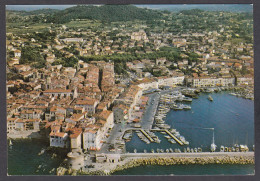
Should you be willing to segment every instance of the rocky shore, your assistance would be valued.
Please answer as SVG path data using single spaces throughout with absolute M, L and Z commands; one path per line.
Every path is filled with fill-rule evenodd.
M 109 175 L 115 172 L 126 169 L 134 167 L 149 165 L 181 165 L 199 164 L 203 165 L 208 164 L 254 164 L 254 156 L 217 156 L 215 157 L 165 157 L 159 158 L 161 157 L 155 158 L 131 158 L 126 159 L 121 162 L 117 163 L 117 165 L 112 168 L 112 167 L 105 169 L 100 169 L 96 168 L 91 170 L 78 170 L 78 171 L 70 169 L 60 168 L 58 170 L 62 170 L 62 174 L 69 175 Z M 58 173 L 56 174 L 61 175 L 61 171 L 59 174 Z

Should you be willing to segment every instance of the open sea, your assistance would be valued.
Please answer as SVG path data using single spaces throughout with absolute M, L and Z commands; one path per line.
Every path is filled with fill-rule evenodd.
M 158 148 L 162 149 L 173 148 L 171 149 L 179 148 L 183 151 L 185 147 L 195 148 L 200 147 L 205 151 L 209 151 L 213 136 L 213 131 L 206 128 L 214 128 L 215 142 L 218 152 L 221 145 L 226 146 L 232 146 L 235 144 L 246 144 L 251 151 L 254 144 L 254 101 L 232 96 L 225 92 L 219 93 L 210 93 L 214 100 L 213 103 L 207 99 L 209 94 L 205 93 L 201 94 L 198 99 L 193 99 L 192 103 L 186 103 L 191 105 L 191 110 L 187 110 L 177 111 L 171 110 L 165 119 L 167 124 L 171 125 L 171 128 L 175 128 L 190 143 L 188 146 L 180 146 L 176 144 L 172 144 L 168 142 L 164 135 L 158 132 L 156 134 L 162 140 L 160 144 L 155 143 L 147 144 L 140 140 L 134 132 L 131 142 L 126 142 L 126 148 L 127 152 L 133 152 L 135 148 L 139 152 L 143 152 L 145 148 L 149 152 Z M 32 140 L 14 140 L 12 147 L 8 146 L 8 175 L 52 175 L 56 173 L 52 168 L 57 168 L 63 159 L 58 157 L 51 159 L 52 155 L 46 152 L 39 156 L 38 154 L 42 148 L 47 148 L 49 143 Z M 163 166 L 157 166 L 151 165 L 138 167 L 116 172 L 112 175 L 241 175 L 254 174 L 254 165 L 218 165 L 213 164 L 209 165 L 185 165 Z

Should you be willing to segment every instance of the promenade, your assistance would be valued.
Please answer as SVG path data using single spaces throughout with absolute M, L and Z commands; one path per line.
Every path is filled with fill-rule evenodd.
M 157 157 L 222 157 L 226 156 L 233 157 L 238 157 L 242 156 L 249 157 L 254 157 L 254 152 L 199 152 L 197 153 L 129 153 L 121 154 L 121 157 L 134 158 L 140 158 Z

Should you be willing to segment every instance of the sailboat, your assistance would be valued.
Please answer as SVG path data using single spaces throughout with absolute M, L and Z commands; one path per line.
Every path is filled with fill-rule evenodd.
M 9 146 L 12 146 L 13 144 L 11 140 L 9 142 Z
M 213 138 L 211 146 L 211 152 L 215 152 L 217 146 L 214 142 L 214 128 L 212 128 L 213 132 Z

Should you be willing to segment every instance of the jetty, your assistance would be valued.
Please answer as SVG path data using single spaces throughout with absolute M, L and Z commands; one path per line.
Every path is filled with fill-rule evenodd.
M 147 139 L 149 139 L 150 142 L 155 142 L 153 138 L 151 138 L 151 136 L 147 134 L 147 132 L 142 129 L 140 129 L 140 130 Z
M 104 159 L 100 162 L 93 163 L 91 164 L 95 166 L 91 168 L 83 168 L 78 172 L 79 174 L 94 175 L 107 175 L 111 174 L 116 171 L 143 165 L 177 165 L 184 164 L 182 165 L 195 164 L 254 164 L 254 152 L 210 152 L 188 153 L 173 153 L 169 152 L 167 153 L 136 153 L 114 154 L 103 154 Z M 71 175 L 73 170 L 64 168 L 65 169 L 64 173 Z M 57 172 L 58 176 L 62 174 L 61 172 L 58 172 L 61 168 L 58 168 Z
M 182 146 L 185 144 L 181 141 L 175 136 L 170 132 L 167 130 L 164 131 L 171 137 L 179 144 Z

